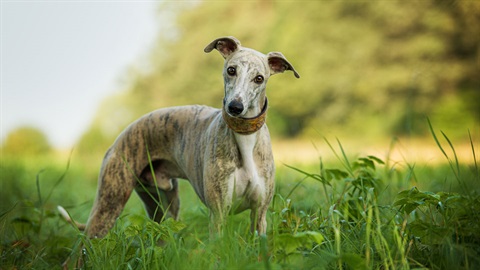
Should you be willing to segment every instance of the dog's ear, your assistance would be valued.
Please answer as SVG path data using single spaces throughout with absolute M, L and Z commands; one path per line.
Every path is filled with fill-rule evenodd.
M 208 45 L 205 47 L 204 52 L 208 53 L 212 51 L 213 49 L 217 49 L 224 58 L 226 58 L 233 53 L 240 49 L 241 45 L 239 39 L 238 41 L 235 37 L 229 36 L 228 37 L 224 37 L 218 38 L 213 41 Z
M 268 62 L 269 65 L 271 70 L 271 75 L 277 74 L 278 73 L 282 73 L 286 70 L 292 70 L 296 78 L 300 78 L 300 76 L 294 68 L 288 61 L 282 53 L 278 52 L 271 52 L 267 54 Z

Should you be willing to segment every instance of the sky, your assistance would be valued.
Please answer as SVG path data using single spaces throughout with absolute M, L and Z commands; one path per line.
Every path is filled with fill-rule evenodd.
M 1 0 L 0 69 L 0 121 L 1 141 L 3 142 L 10 131 L 22 126 L 30 126 L 38 128 L 44 132 L 53 146 L 59 148 L 71 148 L 89 126 L 102 100 L 116 92 L 121 90 L 122 75 L 130 68 L 141 65 L 149 50 L 153 45 L 158 32 L 158 19 L 155 14 L 157 3 L 153 1 L 78 1 L 74 0 L 40 1 Z

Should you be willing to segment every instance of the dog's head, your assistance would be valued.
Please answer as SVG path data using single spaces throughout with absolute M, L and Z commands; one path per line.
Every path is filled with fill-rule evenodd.
M 241 117 L 245 118 L 255 116 L 261 112 L 265 99 L 265 88 L 269 77 L 278 73 L 282 73 L 287 70 L 291 70 L 298 79 L 300 77 L 293 67 L 280 52 L 271 52 L 266 55 L 251 49 L 242 47 L 239 41 L 233 37 L 221 37 L 211 42 L 204 50 L 207 53 L 216 48 L 224 58 L 225 62 L 223 75 L 225 88 L 224 107 L 228 114 L 235 117 Z

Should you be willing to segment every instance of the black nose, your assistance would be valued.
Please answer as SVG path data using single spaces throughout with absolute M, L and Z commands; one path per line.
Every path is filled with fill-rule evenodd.
M 228 111 L 231 115 L 236 116 L 242 113 L 244 109 L 244 107 L 242 103 L 235 100 L 232 100 L 228 105 Z

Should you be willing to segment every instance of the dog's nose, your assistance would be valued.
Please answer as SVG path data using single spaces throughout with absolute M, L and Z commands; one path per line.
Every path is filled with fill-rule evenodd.
M 232 116 L 236 116 L 242 113 L 244 109 L 244 107 L 242 103 L 235 100 L 232 100 L 228 105 L 228 111 Z

